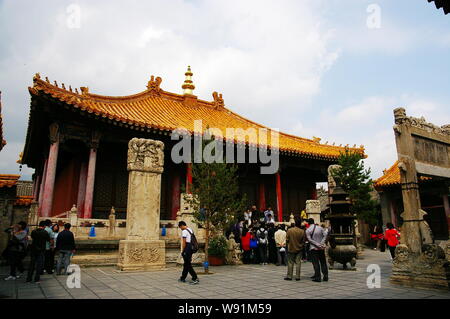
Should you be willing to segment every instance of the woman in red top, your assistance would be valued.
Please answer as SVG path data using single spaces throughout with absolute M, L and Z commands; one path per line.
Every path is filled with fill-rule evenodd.
M 400 238 L 400 234 L 394 227 L 392 223 L 388 223 L 386 224 L 387 230 L 385 231 L 385 235 L 384 237 L 387 242 L 392 258 L 393 260 L 395 257 L 395 249 L 399 242 L 398 238 Z
M 243 252 L 243 260 L 244 264 L 246 264 L 250 263 L 250 257 L 251 251 L 250 244 L 251 234 L 246 227 L 243 230 L 241 240 L 241 244 Z

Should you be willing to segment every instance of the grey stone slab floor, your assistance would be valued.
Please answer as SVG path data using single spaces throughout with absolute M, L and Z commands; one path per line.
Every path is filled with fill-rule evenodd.
M 398 298 L 417 299 L 450 299 L 450 292 L 446 291 L 410 288 L 389 284 L 389 277 L 391 273 L 391 262 L 388 253 L 383 253 L 365 248 L 362 259 L 358 259 L 356 271 L 343 270 L 340 264 L 337 269 L 330 270 L 329 282 L 314 283 L 309 279 L 313 272 L 312 263 L 302 263 L 301 281 L 285 281 L 286 267 L 271 265 L 248 265 L 211 267 L 212 275 L 199 275 L 200 285 L 191 285 L 177 281 L 180 275 L 181 267 L 169 266 L 165 271 L 147 272 L 122 273 L 111 267 L 83 268 L 81 274 L 81 288 L 69 288 L 67 284 L 67 276 L 43 275 L 40 284 L 26 283 L 23 277 L 14 281 L 4 281 L 9 269 L 3 266 L 0 270 L 0 298 L 39 299 L 138 299 L 146 298 L 163 299 L 183 298 L 208 299 L 222 298 L 227 299 L 273 299 L 277 298 L 298 299 L 394 299 Z M 369 264 L 376 264 L 380 266 L 381 272 L 381 288 L 368 289 L 367 284 L 367 279 L 370 274 L 366 271 Z M 197 271 L 203 271 L 199 267 Z

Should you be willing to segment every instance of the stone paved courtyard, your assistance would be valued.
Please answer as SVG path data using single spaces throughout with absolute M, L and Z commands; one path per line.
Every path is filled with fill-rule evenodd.
M 346 298 L 369 299 L 390 298 L 450 299 L 450 292 L 435 290 L 413 289 L 390 284 L 389 279 L 391 268 L 391 262 L 388 254 L 365 249 L 362 256 L 357 262 L 357 271 L 330 270 L 330 282 L 314 283 L 309 278 L 313 274 L 312 263 L 303 263 L 301 281 L 284 281 L 286 267 L 271 265 L 264 266 L 260 265 L 225 266 L 210 268 L 214 275 L 200 275 L 200 285 L 192 285 L 177 282 L 182 268 L 173 266 L 164 271 L 131 273 L 119 273 L 114 267 L 82 268 L 81 283 L 81 288 L 69 289 L 66 285 L 67 276 L 44 275 L 40 285 L 25 282 L 23 277 L 15 281 L 4 281 L 8 270 L 5 266 L 1 268 L 0 295 L 3 298 L 34 299 L 39 298 L 57 299 L 68 298 L 83 299 L 98 298 L 105 299 L 118 298 L 139 299 L 146 298 L 167 299 L 176 298 L 213 299 L 217 298 L 232 299 L 238 298 L 261 299 L 283 298 L 319 299 L 328 298 L 337 299 Z M 378 264 L 381 268 L 381 288 L 368 289 L 366 283 L 369 274 L 366 270 L 368 264 Z M 185 292 L 189 290 L 189 297 Z

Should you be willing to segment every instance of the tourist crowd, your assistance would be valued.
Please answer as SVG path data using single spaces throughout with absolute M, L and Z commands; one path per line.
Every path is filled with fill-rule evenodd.
M 12 226 L 4 231 L 10 234 L 8 244 L 2 255 L 8 262 L 10 266 L 10 275 L 4 280 L 15 280 L 21 277 L 25 270 L 23 265 L 23 261 L 28 254 L 30 257 L 30 261 L 28 269 L 26 281 L 40 283 L 40 276 L 45 274 L 53 274 L 56 269 L 57 275 L 66 274 L 71 258 L 75 251 L 75 242 L 73 234 L 70 230 L 71 226 L 68 222 L 64 225 L 64 229 L 60 232 L 60 228 L 58 224 L 54 224 L 48 219 L 40 222 L 37 228 L 30 232 L 26 222 L 22 221 L 17 224 Z M 55 254 L 58 253 L 58 260 L 55 264 Z
M 243 254 L 243 264 L 257 264 L 266 265 L 270 263 L 275 264 L 279 266 L 283 265 L 288 266 L 286 280 L 293 280 L 293 269 L 296 268 L 295 280 L 300 280 L 301 262 L 312 261 L 315 273 L 312 279 L 315 281 L 328 281 L 328 269 L 326 263 L 325 250 L 328 238 L 328 230 L 323 226 L 315 224 L 313 219 L 303 219 L 299 216 L 295 217 L 295 222 L 288 226 L 283 223 L 276 223 L 274 219 L 274 214 L 270 206 L 263 212 L 257 210 L 256 206 L 253 206 L 244 213 L 244 217 L 240 220 L 228 231 L 227 235 L 233 233 L 236 241 L 240 243 Z

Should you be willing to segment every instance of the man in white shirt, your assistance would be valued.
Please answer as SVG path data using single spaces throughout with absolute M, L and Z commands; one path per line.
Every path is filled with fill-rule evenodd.
M 188 228 L 184 221 L 180 221 L 178 225 L 181 230 L 182 230 L 181 235 L 181 245 L 182 255 L 184 262 L 182 274 L 180 278 L 179 277 L 179 282 L 186 282 L 186 278 L 189 272 L 192 278 L 191 284 L 198 284 L 199 282 L 197 275 L 191 264 L 192 258 L 192 253 L 193 255 L 192 249 L 191 240 L 193 232 L 191 228 Z
M 264 213 L 264 218 L 266 223 L 267 223 L 269 219 L 269 215 L 274 216 L 274 214 L 271 207 L 270 208 L 270 205 Z
M 286 265 L 286 235 L 285 226 L 286 225 L 282 224 L 278 226 L 278 229 L 275 233 L 275 239 L 277 250 L 278 261 L 277 262 L 277 266 L 284 265 Z

